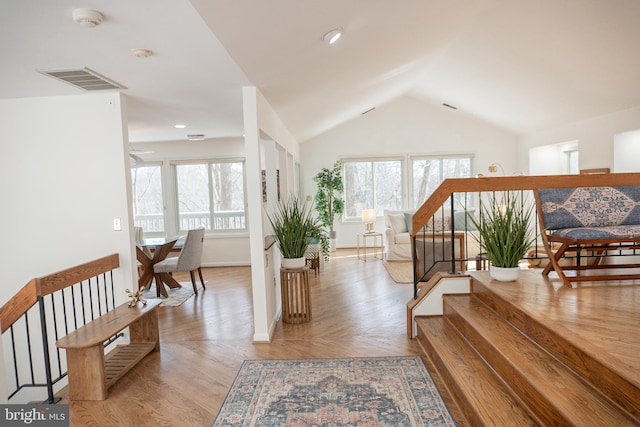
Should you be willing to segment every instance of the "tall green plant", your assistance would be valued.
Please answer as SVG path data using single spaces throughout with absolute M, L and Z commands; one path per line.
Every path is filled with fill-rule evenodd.
M 337 160 L 331 169 L 323 168 L 313 179 L 317 186 L 317 191 L 314 200 L 318 216 L 322 224 L 332 232 L 334 231 L 334 219 L 344 212 L 344 201 L 340 196 L 343 191 L 342 170 L 342 163 Z
M 531 222 L 533 215 L 533 206 L 526 206 L 522 196 L 510 191 L 505 191 L 499 199 L 494 193 L 489 198 L 489 202 L 481 203 L 478 219 L 468 211 L 467 216 L 477 230 L 477 235 L 472 234 L 493 265 L 497 267 L 509 268 L 518 267 L 519 262 L 523 259 L 530 246 L 535 243 L 536 237 L 531 228 Z
M 317 219 L 313 217 L 310 206 L 302 202 L 296 197 L 291 196 L 286 202 L 279 202 L 271 213 L 267 212 L 267 216 L 272 228 L 276 242 L 282 254 L 283 258 L 303 258 L 308 247 L 310 237 L 318 226 Z

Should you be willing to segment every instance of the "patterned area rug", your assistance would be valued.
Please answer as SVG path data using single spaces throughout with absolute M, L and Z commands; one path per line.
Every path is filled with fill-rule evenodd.
M 193 286 L 191 282 L 179 282 L 182 287 L 180 288 L 171 289 L 167 288 L 168 293 L 168 297 L 157 297 L 156 292 L 155 281 L 153 282 L 149 290 L 143 292 L 143 297 L 148 300 L 159 299 L 162 301 L 162 306 L 179 306 L 194 295 Z M 203 288 L 200 282 L 196 281 L 198 292 Z M 206 285 L 207 281 L 205 281 L 205 287 Z
M 385 268 L 393 280 L 397 283 L 413 283 L 413 270 L 412 272 L 413 263 L 410 261 L 393 261 L 391 262 L 384 262 L 383 264 Z
M 212 426 L 325 426 L 329 427 L 346 426 L 395 426 L 452 426 L 456 425 L 420 357 L 382 357 L 368 358 L 281 360 L 253 360 L 244 362 Z

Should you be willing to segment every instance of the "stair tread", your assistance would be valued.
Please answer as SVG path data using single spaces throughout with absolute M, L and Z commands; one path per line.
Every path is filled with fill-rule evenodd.
M 451 378 L 455 385 L 466 398 L 468 403 L 465 407 L 470 407 L 481 425 L 487 425 L 532 426 L 539 425 L 535 417 L 523 408 L 520 402 L 475 352 L 467 344 L 461 336 L 440 316 L 434 317 L 416 317 L 418 331 L 422 330 L 439 358 L 446 367 Z
M 450 317 L 454 324 L 458 323 L 458 319 L 465 322 L 462 327 L 477 331 L 475 336 L 491 347 L 494 354 L 511 367 L 495 366 L 499 370 L 508 371 L 511 376 L 518 375 L 540 393 L 537 399 L 545 399 L 552 408 L 564 418 L 579 425 L 587 425 L 597 419 L 608 419 L 616 425 L 634 424 L 629 416 L 595 389 L 584 382 L 571 370 L 547 352 L 526 337 L 480 300 L 474 297 L 459 295 L 450 295 L 445 298 L 445 317 Z M 469 341 L 475 339 L 463 332 Z M 451 316 L 451 309 L 458 316 Z M 488 354 L 483 356 L 487 359 L 491 359 Z M 526 387 L 521 382 L 518 386 Z

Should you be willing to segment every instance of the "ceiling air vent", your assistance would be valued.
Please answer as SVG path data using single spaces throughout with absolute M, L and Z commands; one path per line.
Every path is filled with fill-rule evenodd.
M 38 70 L 38 72 L 69 84 L 81 89 L 88 91 L 104 90 L 123 89 L 127 89 L 126 87 L 115 82 L 86 67 L 81 69 L 49 70 Z

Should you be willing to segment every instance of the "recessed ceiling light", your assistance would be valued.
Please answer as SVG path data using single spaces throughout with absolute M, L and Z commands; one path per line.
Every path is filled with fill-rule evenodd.
M 174 125 L 174 128 L 178 129 L 182 129 L 186 128 L 186 125 L 184 124 L 178 124 Z
M 334 43 L 340 38 L 342 34 L 342 31 L 339 27 L 328 32 L 323 36 L 323 40 L 330 44 L 330 45 Z
M 189 134 L 191 135 L 187 135 L 188 140 L 193 141 L 198 141 L 206 139 L 204 134 Z

